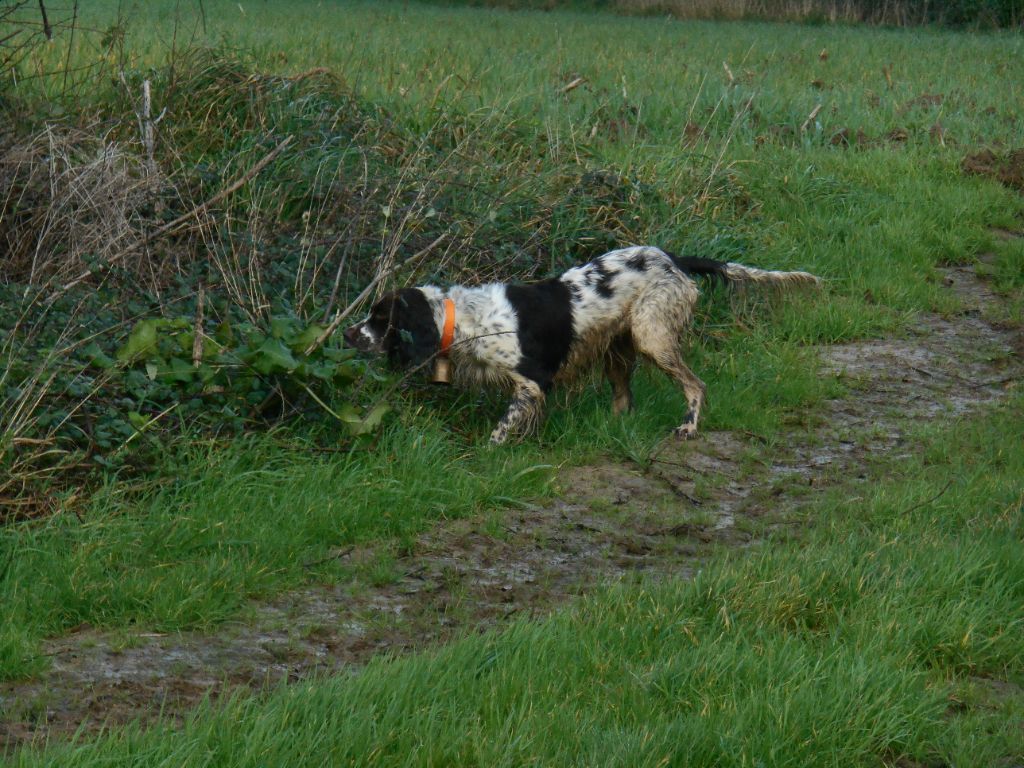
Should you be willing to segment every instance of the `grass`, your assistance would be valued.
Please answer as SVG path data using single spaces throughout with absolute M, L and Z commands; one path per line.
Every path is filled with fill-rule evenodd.
M 133 77 L 165 65 L 169 40 L 228 41 L 265 71 L 296 74 L 327 66 L 360 102 L 385 111 L 410 140 L 457 144 L 460 158 L 446 159 L 438 182 L 464 194 L 443 193 L 428 204 L 436 216 L 475 230 L 482 243 L 513 250 L 492 260 L 491 273 L 550 274 L 618 242 L 652 242 L 755 263 L 808 269 L 828 278 L 838 301 L 824 330 L 829 338 L 852 338 L 891 329 L 899 322 L 889 313 L 941 308 L 948 301 L 930 273 L 932 265 L 999 248 L 988 227 L 1013 226 L 1021 203 L 989 181 L 963 178 L 957 165 L 968 147 L 1024 144 L 1018 110 L 1024 73 L 1019 35 L 736 24 L 680 23 L 566 12 L 535 15 L 497 10 L 456 10 L 416 5 L 299 2 L 283 5 L 207 4 L 204 24 L 173 2 L 147 7 L 147 23 L 130 23 L 123 65 Z M 572 179 L 606 168 L 632 184 L 625 210 L 598 224 L 568 204 Z M 358 174 L 343 152 L 284 157 L 280 167 L 309 167 L 305 179 L 289 179 L 288 187 Z M 182 143 L 201 161 L 219 156 L 216 126 L 206 125 L 197 139 L 170 114 L 161 128 L 164 142 Z M 308 131 L 310 118 L 295 103 L 261 119 L 276 132 Z M 84 10 L 83 24 L 101 29 L 113 19 L 113 4 L 96 3 Z M 70 51 L 72 60 L 95 64 L 105 54 L 84 34 Z M 26 66 L 26 75 L 55 69 L 66 54 L 59 44 Z M 278 174 L 254 185 L 249 204 L 262 206 L 282 183 Z M 57 97 L 63 79 L 28 79 L 25 91 Z M 866 146 L 846 149 L 829 143 L 842 130 L 865 136 Z M 561 89 L 577 75 L 586 84 L 564 95 Z M 427 278 L 452 279 L 452 271 L 436 273 L 427 265 Z M 528 244 L 539 234 L 546 244 L 540 251 Z M 310 188 L 305 203 L 315 203 L 320 193 Z M 905 141 L 886 138 L 900 130 Z
M 358 673 L 289 686 L 263 700 L 247 698 L 202 707 L 181 729 L 118 730 L 89 743 L 16 753 L 10 766 L 184 764 L 195 762 L 228 766 L 302 764 L 433 765 L 585 764 L 590 765 L 845 765 L 910 764 L 993 765 L 1024 750 L 1019 727 L 1024 691 L 1008 683 L 1010 694 L 996 696 L 991 677 L 1024 683 L 1024 568 L 1018 555 L 1023 518 L 1019 479 L 1024 470 L 1020 397 L 990 417 L 921 431 L 922 453 L 902 465 L 898 477 L 873 478 L 856 498 L 843 488 L 812 510 L 819 523 L 804 541 L 763 547 L 755 555 L 718 560 L 691 582 L 625 585 L 585 598 L 576 607 L 541 622 L 519 621 L 501 632 L 469 637 L 435 651 L 401 659 L 378 659 Z
M 160 631 L 210 628 L 235 614 L 249 599 L 265 597 L 310 581 L 328 582 L 347 577 L 327 555 L 334 548 L 376 540 L 408 542 L 435 521 L 465 516 L 543 496 L 556 466 L 606 452 L 644 462 L 657 441 L 679 421 L 677 394 L 665 378 L 651 373 L 638 376 L 636 412 L 625 418 L 609 418 L 610 394 L 594 389 L 557 399 L 538 441 L 498 450 L 479 445 L 506 404 L 497 397 L 482 406 L 472 394 L 410 394 L 407 407 L 420 410 L 392 424 L 369 450 L 344 448 L 326 452 L 288 432 L 183 448 L 156 470 L 155 488 L 140 490 L 114 479 L 76 513 L 57 514 L 43 521 L 0 528 L 3 576 L 0 585 L 0 678 L 16 678 L 38 671 L 47 661 L 38 651 L 40 640 L 83 624 L 114 629 L 138 624 Z M 704 421 L 709 429 L 735 426 L 772 432 L 786 413 L 836 391 L 836 385 L 813 376 L 813 365 L 804 365 L 805 375 L 795 378 L 784 375 L 793 355 L 807 363 L 808 355 L 795 346 L 761 340 L 764 350 L 755 366 L 741 367 L 728 351 L 716 376 L 720 387 Z M 454 418 L 467 433 L 456 434 L 445 422 Z M 727 406 L 732 397 L 745 402 L 742 411 Z
M 304 283 L 302 253 L 333 276 L 339 253 L 317 254 L 302 243 L 347 232 L 357 244 L 340 291 L 355 296 L 379 253 L 459 230 L 465 252 L 426 262 L 409 278 L 449 281 L 555 273 L 613 244 L 642 241 L 760 266 L 806 269 L 827 278 L 826 294 L 747 306 L 705 302 L 687 356 L 710 389 L 704 429 L 742 429 L 770 438 L 841 389 L 817 374 L 814 345 L 902 333 L 915 312 L 956 310 L 935 267 L 979 260 L 1010 300 L 1004 322 L 1019 323 L 1022 243 L 992 229 L 1019 230 L 1024 200 L 992 180 L 962 175 L 959 161 L 973 148 L 1024 146 L 1024 39 L 1020 35 L 666 21 L 558 11 L 546 14 L 367 2 L 203 3 L 205 18 L 170 0 L 151 2 L 124 28 L 112 28 L 118 4 L 102 0 L 81 8 L 83 29 L 124 31 L 123 61 L 95 35 L 62 36 L 25 61 L 15 93 L 56 124 L 99 116 L 136 152 L 131 100 L 104 80 L 49 75 L 68 61 L 123 69 L 131 86 L 152 75 L 157 107 L 171 106 L 157 135 L 162 164 L 182 171 L 182 199 L 204 200 L 286 134 L 298 137 L 270 168 L 215 212 L 228 233 L 194 245 L 200 264 L 267 249 L 267 290 L 308 317 L 324 309 L 324 297 Z M 873 765 L 908 760 L 982 766 L 1020 752 L 1020 695 L 993 701 L 985 675 L 1021 682 L 1020 476 L 1024 473 L 1019 399 L 996 417 L 925 431 L 920 458 L 884 466 L 872 486 L 816 504 L 809 538 L 714 564 L 693 583 L 623 586 L 586 599 L 569 612 L 411 658 L 375 661 L 359 675 L 297 685 L 267 698 L 203 707 L 181 731 L 125 729 L 88 744 L 16 753 L 10 764 L 246 764 L 375 762 L 383 764 L 596 764 Z M 338 545 L 384 540 L 401 544 L 443 518 L 485 514 L 545 494 L 554 467 L 604 453 L 640 461 L 679 418 L 676 393 L 656 375 L 641 375 L 634 415 L 610 420 L 607 394 L 590 385 L 571 397 L 558 394 L 538 440 L 498 451 L 482 445 L 504 404 L 497 398 L 411 388 L 388 395 L 396 409 L 375 441 L 354 448 L 307 441 L 298 427 L 216 443 L 181 434 L 142 481 L 113 476 L 78 510 L 0 529 L 0 680 L 34 674 L 46 664 L 40 643 L 83 623 L 117 631 L 136 626 L 162 631 L 214 627 L 246 602 L 304 584 L 347 578 L 326 556 Z M 301 91 L 251 72 L 295 75 L 326 66 L 337 80 L 323 90 Z M 331 205 L 355 189 L 369 201 L 357 225 L 343 219 Z M 181 61 L 218 73 L 174 94 L 172 77 Z M 950 711 L 951 700 L 984 704 Z M 832 141 L 844 129 L 854 146 Z M 400 202 L 412 213 L 396 225 Z
M 508 453 L 468 452 L 437 426 L 410 431 L 394 428 L 387 431 L 373 452 L 345 451 L 318 457 L 295 443 L 260 437 L 233 442 L 228 448 L 198 448 L 174 461 L 173 470 L 183 479 L 148 493 L 131 495 L 117 482 L 98 492 L 81 516 L 56 515 L 43 524 L 11 526 L 0 531 L 5 555 L 0 643 L 0 676 L 19 676 L 38 668 L 41 659 L 35 649 L 40 639 L 86 622 L 99 627 L 122 627 L 140 623 L 161 630 L 209 627 L 234 614 L 246 600 L 314 580 L 338 578 L 326 554 L 334 547 L 383 538 L 406 541 L 434 520 L 463 516 L 542 493 L 551 473 L 535 448 Z
M 1014 27 L 1020 24 L 1021 8 L 1011 0 L 984 0 L 980 2 L 947 2 L 937 6 L 921 0 L 905 0 L 879 3 L 871 0 L 572 0 L 439 0 L 438 4 L 549 10 L 560 8 L 611 11 L 624 14 L 655 16 L 670 16 L 682 19 L 712 19 L 716 20 L 761 19 L 776 21 L 802 21 L 816 24 L 833 23 L 847 24 L 860 22 L 901 26 L 936 24 L 958 27 L 973 26 L 989 27 L 1000 26 Z

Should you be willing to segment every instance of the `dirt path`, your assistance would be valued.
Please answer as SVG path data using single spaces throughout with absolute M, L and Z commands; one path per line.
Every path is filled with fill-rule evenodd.
M 437 525 L 418 539 L 413 551 L 394 556 L 388 569 L 398 576 L 376 586 L 371 573 L 382 552 L 372 549 L 339 551 L 334 555 L 360 575 L 353 583 L 286 594 L 268 604 L 253 605 L 242 618 L 212 634 L 110 634 L 87 628 L 46 644 L 53 666 L 37 680 L 0 684 L 0 749 L 30 740 L 157 715 L 181 716 L 204 695 L 242 687 L 251 689 L 367 661 L 373 654 L 414 650 L 473 629 L 497 625 L 515 615 L 543 613 L 595 585 L 639 572 L 687 576 L 720 546 L 747 546 L 803 521 L 800 509 L 821 488 L 861 477 L 872 461 L 916 450 L 906 437 L 908 427 L 921 419 L 952 419 L 1000 399 L 1021 378 L 1024 331 L 993 326 L 984 315 L 998 300 L 968 267 L 945 270 L 946 283 L 963 301 L 964 311 L 950 318 L 926 315 L 916 322 L 909 337 L 821 348 L 824 374 L 840 376 L 851 388 L 847 397 L 828 402 L 816 427 L 796 429 L 771 445 L 754 436 L 730 432 L 705 433 L 699 441 L 665 443 L 647 469 L 615 462 L 568 469 L 560 478 L 561 499 L 551 505 L 504 512 L 489 519 L 470 519 Z

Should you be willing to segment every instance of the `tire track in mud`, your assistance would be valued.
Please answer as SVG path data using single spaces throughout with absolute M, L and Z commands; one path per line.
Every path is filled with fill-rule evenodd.
M 240 689 L 258 691 L 268 685 L 358 665 L 377 654 L 407 652 L 448 640 L 464 632 L 498 625 L 516 615 L 541 615 L 596 585 L 638 573 L 688 577 L 720 546 L 743 547 L 762 541 L 767 532 L 802 522 L 800 510 L 819 488 L 855 480 L 878 458 L 913 454 L 906 429 L 921 419 L 955 419 L 999 400 L 1021 379 L 1024 330 L 990 323 L 984 313 L 1000 301 L 968 266 L 942 270 L 946 283 L 963 302 L 963 310 L 952 318 L 925 314 L 913 324 L 908 338 L 877 340 L 820 348 L 823 375 L 839 376 L 850 387 L 847 396 L 825 403 L 814 427 L 794 429 L 769 445 L 756 436 L 732 432 L 704 433 L 698 441 L 663 443 L 647 468 L 612 462 L 567 469 L 559 476 L 560 499 L 552 504 L 502 512 L 490 519 L 475 518 L 436 524 L 403 553 L 385 553 L 393 577 L 375 586 L 372 574 L 384 551 L 380 546 L 332 553 L 358 575 L 351 584 L 303 589 L 248 608 L 245 616 L 212 633 L 134 634 L 100 632 L 87 627 L 46 644 L 52 667 L 34 680 L 0 684 L 0 748 L 159 715 L 181 718 L 203 697 Z

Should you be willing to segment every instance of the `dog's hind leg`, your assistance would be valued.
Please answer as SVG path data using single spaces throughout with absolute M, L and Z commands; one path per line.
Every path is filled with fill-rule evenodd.
M 704 400 L 705 385 L 687 366 L 683 361 L 679 347 L 679 340 L 683 330 L 689 325 L 698 296 L 695 284 L 687 279 L 676 281 L 666 281 L 656 286 L 638 300 L 633 311 L 632 324 L 633 341 L 637 350 L 671 378 L 683 391 L 687 404 L 687 409 L 682 424 L 674 431 L 677 436 L 689 438 L 696 434 L 700 410 Z
M 612 408 L 615 415 L 632 410 L 633 404 L 633 398 L 630 382 L 635 363 L 636 353 L 632 340 L 628 334 L 621 334 L 613 339 L 605 354 L 604 369 L 612 388 L 613 396 Z
M 510 435 L 522 435 L 536 427 L 542 415 L 545 396 L 543 391 L 537 383 L 528 378 L 517 375 L 514 379 L 515 387 L 513 398 L 506 413 L 491 434 L 490 440 L 491 444 L 504 444 Z
M 641 352 L 681 387 L 687 402 L 687 410 L 682 423 L 675 431 L 676 436 L 687 438 L 695 436 L 701 408 L 704 400 L 705 385 L 685 364 L 677 347 L 677 340 L 662 337 L 654 339 L 646 338 L 638 341 L 637 345 Z

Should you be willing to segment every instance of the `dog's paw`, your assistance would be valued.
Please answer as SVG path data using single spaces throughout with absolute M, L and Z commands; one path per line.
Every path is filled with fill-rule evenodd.
M 697 429 L 696 425 L 690 424 L 684 424 L 674 430 L 674 434 L 677 438 L 685 440 L 697 438 Z

